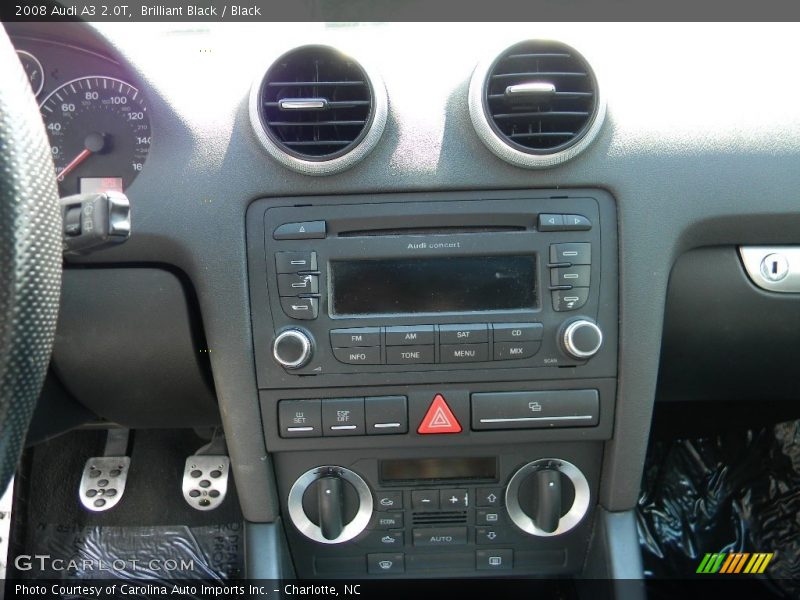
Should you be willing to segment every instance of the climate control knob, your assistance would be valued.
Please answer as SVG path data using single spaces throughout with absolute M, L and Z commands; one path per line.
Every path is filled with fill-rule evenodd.
M 590 358 L 597 354 L 603 343 L 603 335 L 601 330 L 595 322 L 584 318 L 580 318 L 568 322 L 563 326 L 560 335 L 560 340 L 562 348 L 566 354 L 575 359 L 580 360 L 585 360 Z
M 298 329 L 287 329 L 280 333 L 275 339 L 273 346 L 273 355 L 275 359 L 279 364 L 288 369 L 296 369 L 305 366 L 311 358 L 313 351 L 313 344 L 310 335 Z
M 348 541 L 359 535 L 367 526 L 372 515 L 373 503 L 371 491 L 365 481 L 356 473 L 346 468 L 337 466 L 321 466 L 310 470 L 299 477 L 290 490 L 288 498 L 288 511 L 291 521 L 300 532 L 311 540 L 325 544 L 336 544 Z
M 578 525 L 588 511 L 590 503 L 590 490 L 586 478 L 576 466 L 564 460 L 547 458 L 530 462 L 518 470 L 511 479 L 506 491 L 506 506 L 512 522 L 528 534 L 545 537 L 563 534 Z

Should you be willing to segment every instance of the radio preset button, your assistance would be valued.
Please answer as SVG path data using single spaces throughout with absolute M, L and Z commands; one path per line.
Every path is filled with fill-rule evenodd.
M 408 432 L 407 398 L 403 396 L 388 396 L 384 397 L 365 397 L 366 428 L 367 434 L 372 435 L 401 434 Z
M 550 245 L 550 263 L 570 263 L 574 265 L 591 265 L 591 243 L 582 243 L 562 243 Z
M 381 347 L 376 347 L 333 348 L 334 357 L 340 362 L 347 364 L 362 365 L 374 365 L 381 364 Z
M 439 325 L 439 340 L 441 344 L 464 344 L 483 343 L 488 342 L 488 326 L 485 324 L 448 324 L 446 325 Z
M 433 527 L 431 528 L 415 528 L 413 531 L 413 540 L 415 546 L 446 546 L 463 545 L 467 543 L 467 527 Z
M 480 344 L 443 344 L 440 348 L 441 363 L 485 362 L 489 360 L 489 352 L 487 342 Z
M 321 404 L 320 400 L 282 400 L 278 404 L 280 435 L 285 438 L 296 437 L 318 437 L 322 435 Z
M 311 297 L 307 298 L 293 297 L 281 297 L 280 301 L 282 309 L 287 316 L 293 319 L 302 320 L 312 320 L 318 318 L 318 299 Z
M 365 328 L 358 328 L 336 329 L 330 330 L 331 345 L 335 348 L 355 347 L 366 346 L 380 346 L 380 327 L 367 327 Z
M 274 230 L 273 237 L 276 240 L 291 240 L 314 239 L 321 239 L 325 237 L 326 233 L 326 225 L 325 221 L 308 221 L 302 222 L 285 223 L 281 225 Z
M 325 400 L 321 401 L 322 414 L 323 436 L 329 436 L 364 435 L 365 431 L 364 398 L 347 398 Z
M 418 325 L 416 326 L 402 326 L 386 327 L 386 342 L 387 346 L 411 345 L 432 345 L 434 342 L 434 325 Z
M 275 252 L 276 271 L 280 274 L 293 273 L 304 271 L 313 271 L 317 269 L 317 261 L 316 252 L 310 251 L 289 251 L 285 252 Z
M 555 290 L 551 292 L 554 311 L 560 312 L 576 310 L 584 306 L 588 300 L 589 292 L 589 288 L 575 287 L 569 290 Z
M 297 296 L 301 294 L 314 294 L 319 293 L 319 279 L 318 275 L 307 274 L 303 275 L 297 274 L 278 274 L 278 281 L 279 295 L 284 297 L 293 296 Z
M 387 364 L 394 364 L 398 365 L 409 364 L 428 364 L 434 362 L 434 346 L 391 346 L 386 348 L 387 360 Z
M 527 342 L 494 342 L 494 360 L 512 360 L 529 358 L 533 356 L 539 351 L 541 344 L 539 341 L 531 341 Z
M 588 287 L 590 283 L 590 266 L 573 266 L 571 267 L 551 268 L 551 285 L 555 286 L 568 285 L 574 287 Z
M 543 337 L 543 325 L 540 323 L 495 323 L 493 326 L 494 339 L 495 343 L 499 342 L 508 341 L 518 342 L 525 341 L 540 341 Z

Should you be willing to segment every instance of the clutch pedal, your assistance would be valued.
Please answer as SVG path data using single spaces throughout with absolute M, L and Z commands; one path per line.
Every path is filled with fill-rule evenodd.
M 195 454 L 187 458 L 183 475 L 182 488 L 184 498 L 191 507 L 203 511 L 208 511 L 217 508 L 223 501 L 227 493 L 230 461 L 227 455 L 209 455 Z
M 101 512 L 111 509 L 119 503 L 124 493 L 130 465 L 130 457 L 126 456 L 129 437 L 129 429 L 111 429 L 108 433 L 105 449 L 104 456 L 91 458 L 87 460 L 84 467 L 79 489 L 79 497 L 82 505 L 88 510 L 94 512 Z

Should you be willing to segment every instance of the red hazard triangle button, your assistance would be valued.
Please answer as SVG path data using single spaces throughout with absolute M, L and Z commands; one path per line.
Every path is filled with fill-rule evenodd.
M 441 394 L 436 394 L 425 416 L 419 426 L 417 432 L 421 434 L 458 433 L 463 431 L 458 421 Z

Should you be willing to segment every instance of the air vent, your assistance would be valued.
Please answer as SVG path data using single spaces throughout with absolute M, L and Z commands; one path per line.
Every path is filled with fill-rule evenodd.
M 507 49 L 496 58 L 477 67 L 470 85 L 469 109 L 475 129 L 488 148 L 501 158 L 521 167 L 538 168 L 556 165 L 572 158 L 589 145 L 601 128 L 605 110 L 605 105 L 594 73 L 585 59 L 571 47 L 559 42 L 532 40 L 519 43 Z
M 387 110 L 386 92 L 381 80 L 352 58 L 329 46 L 303 46 L 284 54 L 270 66 L 265 75 L 256 82 L 251 93 L 250 116 L 259 139 L 271 155 L 282 164 L 299 172 L 312 175 L 332 174 L 348 168 L 366 156 L 378 142 L 385 125 Z

